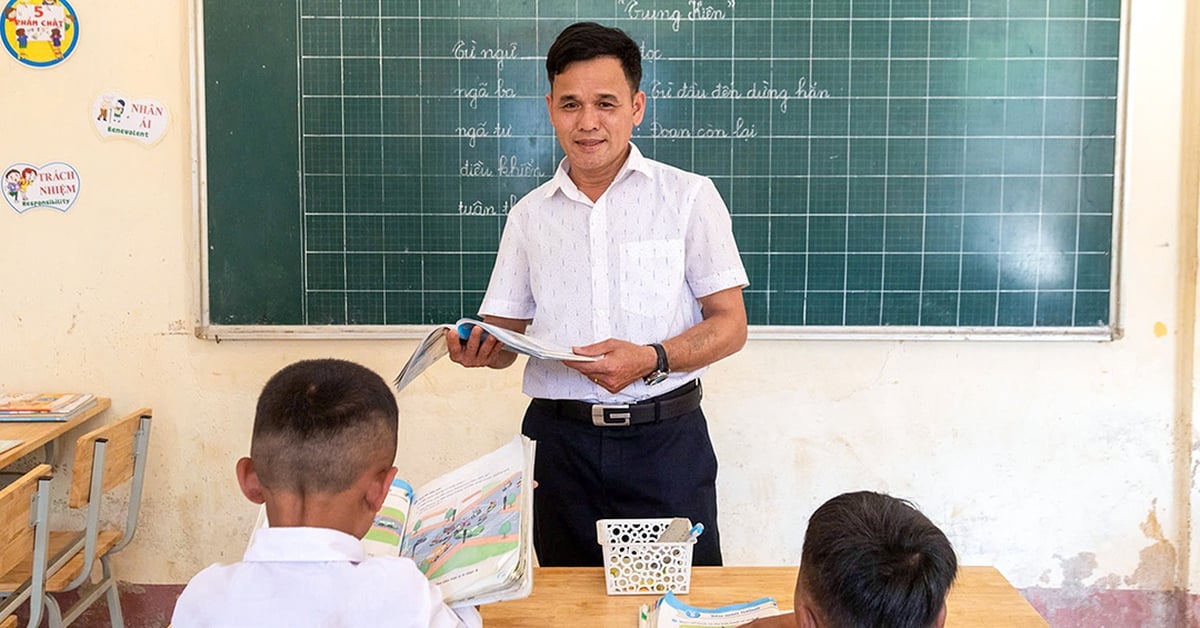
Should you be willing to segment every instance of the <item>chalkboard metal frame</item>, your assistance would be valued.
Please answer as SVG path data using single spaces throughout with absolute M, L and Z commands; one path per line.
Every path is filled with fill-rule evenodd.
M 1109 323 L 1094 327 L 1059 327 L 1055 326 L 1013 327 L 988 326 L 980 327 L 886 326 L 750 325 L 750 339 L 813 340 L 956 340 L 989 341 L 1025 340 L 1056 341 L 1107 341 L 1122 337 L 1120 297 L 1121 289 L 1121 229 L 1124 205 L 1124 171 L 1129 32 L 1131 0 L 1120 0 L 1119 51 L 1117 66 L 1116 120 L 1109 304 Z M 221 324 L 213 322 L 211 303 L 213 288 L 211 282 L 208 204 L 210 200 L 206 116 L 204 0 L 193 0 L 190 65 L 193 88 L 192 146 L 195 225 L 200 243 L 200 269 L 197 293 L 199 298 L 200 323 L 194 330 L 197 337 L 210 340 L 299 339 L 410 339 L 424 337 L 430 326 L 421 324 L 379 325 L 272 325 Z

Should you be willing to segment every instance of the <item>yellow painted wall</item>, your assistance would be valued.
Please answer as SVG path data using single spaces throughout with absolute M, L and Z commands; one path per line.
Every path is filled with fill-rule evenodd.
M 751 341 L 743 352 L 715 366 L 706 379 L 706 408 L 722 466 L 719 487 L 726 561 L 731 564 L 791 564 L 798 559 L 806 515 L 830 495 L 867 487 L 913 499 L 950 534 L 965 564 L 995 564 L 1018 586 L 1075 584 L 1166 589 L 1184 583 L 1190 544 L 1190 410 L 1192 335 L 1178 335 L 1182 300 L 1195 301 L 1195 285 L 1181 280 L 1181 250 L 1194 250 L 1195 229 L 1181 232 L 1181 172 L 1195 163 L 1181 158 L 1185 0 L 1138 2 L 1132 14 L 1120 318 L 1126 334 L 1116 342 Z M 69 213 L 0 211 L 0 389 L 66 388 L 94 391 L 114 398 L 114 415 L 147 404 L 157 411 L 143 514 L 136 542 L 117 561 L 122 579 L 138 582 L 182 582 L 211 561 L 238 559 L 256 510 L 237 493 L 232 464 L 246 450 L 257 388 L 280 366 L 300 358 L 334 356 L 362 362 L 390 377 L 413 349 L 412 341 L 204 341 L 191 334 L 198 321 L 198 225 L 193 203 L 188 9 L 184 2 L 76 2 L 83 30 L 75 56 L 56 69 L 35 71 L 0 58 L 0 162 L 68 161 L 82 173 L 82 198 Z M 463 371 L 446 362 L 439 364 L 402 396 L 401 473 L 418 482 L 499 445 L 516 432 L 525 401 L 519 391 L 519 371 Z M 90 126 L 89 104 L 105 88 L 158 99 L 169 106 L 174 119 L 165 141 L 151 149 L 126 141 L 99 139 Z

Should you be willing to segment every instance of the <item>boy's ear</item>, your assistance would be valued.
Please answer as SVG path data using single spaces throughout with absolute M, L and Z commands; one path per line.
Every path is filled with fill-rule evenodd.
M 397 467 L 393 466 L 383 469 L 373 474 L 367 487 L 367 491 L 365 497 L 370 510 L 377 511 L 382 507 L 383 502 L 387 495 L 392 482 L 398 471 Z
M 819 623 L 813 610 L 802 591 L 799 578 L 798 578 L 796 590 L 794 598 L 794 608 L 793 617 L 795 628 L 819 628 Z
M 795 624 L 796 628 L 818 628 L 818 624 L 810 609 L 806 606 L 797 604 L 794 614 Z
M 944 602 L 935 621 L 936 628 L 943 628 L 946 620 L 947 614 L 947 608 Z
M 244 457 L 239 459 L 236 465 L 236 472 L 240 488 L 247 499 L 256 504 L 263 504 L 265 500 L 263 493 L 263 489 L 254 467 L 254 463 L 252 459 L 248 457 Z

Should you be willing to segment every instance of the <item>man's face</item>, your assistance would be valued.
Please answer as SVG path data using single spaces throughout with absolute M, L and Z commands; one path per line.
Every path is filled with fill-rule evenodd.
M 566 66 L 565 71 L 554 77 L 550 93 L 546 97 L 550 118 L 558 140 L 570 162 L 570 176 L 577 184 L 608 185 L 625 161 L 633 128 L 641 122 L 644 114 L 645 94 L 641 91 L 633 94 L 624 74 L 620 61 L 614 57 L 599 57 L 590 60 L 574 62 Z

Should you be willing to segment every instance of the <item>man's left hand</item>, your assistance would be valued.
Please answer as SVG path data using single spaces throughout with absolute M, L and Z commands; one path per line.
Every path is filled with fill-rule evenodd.
M 576 354 L 588 356 L 602 356 L 602 359 L 595 361 L 563 361 L 565 365 L 579 372 L 612 393 L 618 392 L 647 374 L 654 369 L 657 363 L 657 354 L 652 347 L 611 338 L 594 344 L 572 348 Z

